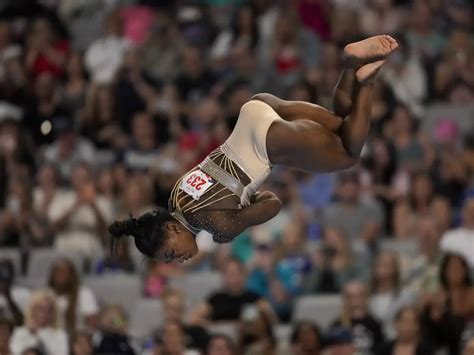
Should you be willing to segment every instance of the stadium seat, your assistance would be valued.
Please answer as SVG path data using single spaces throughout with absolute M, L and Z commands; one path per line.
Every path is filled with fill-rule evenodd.
M 296 301 L 293 316 L 293 321 L 306 320 L 312 321 L 318 324 L 323 329 L 327 329 L 331 323 L 337 317 L 340 312 L 342 303 L 341 297 L 337 295 L 331 296 L 302 296 Z
M 228 336 L 234 340 L 234 341 L 238 342 L 238 329 L 236 324 L 235 323 L 227 322 L 220 322 L 212 324 L 211 324 L 207 326 L 207 329 L 210 334 L 224 334 Z
M 0 259 L 8 259 L 13 263 L 14 267 L 15 274 L 17 277 L 21 275 L 21 257 L 20 250 L 17 248 L 1 248 L 0 251 Z
M 212 272 L 207 271 L 203 272 L 195 272 L 179 277 L 174 278 L 170 280 L 170 286 L 186 294 L 188 305 L 191 308 L 203 300 L 213 292 L 221 287 L 222 283 L 220 274 L 217 272 Z
M 28 260 L 27 275 L 26 275 L 28 279 L 35 279 L 46 280 L 48 276 L 51 267 L 57 259 L 62 258 L 66 258 L 72 261 L 80 275 L 82 274 L 84 265 L 83 260 L 83 256 L 78 253 L 68 253 L 50 248 L 39 248 L 37 249 L 32 249 L 29 256 Z
M 380 242 L 379 247 L 380 245 L 380 250 L 384 250 L 394 252 L 401 255 L 408 256 L 412 256 L 417 253 L 418 247 L 415 239 L 404 240 L 385 239 Z
M 152 334 L 151 333 L 162 325 L 163 318 L 161 301 L 156 299 L 140 299 L 133 307 L 130 314 L 129 327 L 130 334 L 134 337 L 141 339 L 145 339 Z
M 115 275 L 111 275 L 96 277 L 88 277 L 83 280 L 84 284 L 90 287 L 101 304 L 117 304 L 122 306 L 128 313 L 132 309 L 137 300 L 141 298 L 142 292 L 141 278 L 139 276 L 122 274 Z

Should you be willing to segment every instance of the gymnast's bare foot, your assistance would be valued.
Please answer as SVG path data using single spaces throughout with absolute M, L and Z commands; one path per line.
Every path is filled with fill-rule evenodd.
M 384 59 L 398 47 L 398 44 L 395 39 L 387 35 L 383 35 L 379 36 L 371 37 L 361 41 L 348 44 L 344 50 L 344 54 L 347 65 L 352 67 L 359 68 L 365 64 L 370 63 Z
M 356 77 L 357 81 L 361 84 L 367 84 L 371 83 L 373 79 L 376 75 L 381 67 L 382 67 L 386 60 L 384 59 L 385 60 L 381 60 L 366 64 L 359 68 L 356 72 Z

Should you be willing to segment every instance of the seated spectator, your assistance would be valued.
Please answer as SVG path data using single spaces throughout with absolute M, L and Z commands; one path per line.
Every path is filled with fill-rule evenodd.
M 403 354 L 426 355 L 432 355 L 434 353 L 430 346 L 424 343 L 425 339 L 421 338 L 420 329 L 420 322 L 419 315 L 416 309 L 407 307 L 408 308 L 403 308 L 398 311 L 395 317 L 396 338 L 381 345 L 381 346 L 377 351 L 377 355 L 390 355 Z
M 62 326 L 70 332 L 73 332 L 77 327 L 81 328 L 86 327 L 90 329 L 95 329 L 97 321 L 98 310 L 98 306 L 96 298 L 92 291 L 86 286 L 81 284 L 79 275 L 73 263 L 67 259 L 59 259 L 52 267 L 49 274 L 48 282 L 48 286 L 54 291 L 57 296 L 58 312 L 59 321 Z
M 55 77 L 60 77 L 63 73 L 67 55 L 69 51 L 69 43 L 64 40 L 59 40 L 50 21 L 46 18 L 39 17 L 33 22 L 30 29 L 27 40 L 26 66 L 35 78 L 42 73 L 48 73 Z
M 280 266 L 276 268 L 275 261 L 275 252 L 271 245 L 262 244 L 257 246 L 255 252 L 249 274 L 246 282 L 248 289 L 267 299 L 281 322 L 289 322 L 291 318 L 292 305 L 291 304 L 291 291 L 295 289 L 295 284 L 301 281 L 293 279 L 294 273 L 291 268 Z
M 272 320 L 268 318 L 268 315 L 260 310 L 254 305 L 245 305 L 241 314 L 240 323 L 238 327 L 240 347 L 242 354 L 248 355 L 253 355 L 266 354 L 270 355 L 276 353 L 276 340 L 273 331 Z
M 10 344 L 10 349 L 13 355 L 21 355 L 26 350 L 33 347 L 43 347 L 48 355 L 68 355 L 68 343 L 67 336 L 64 330 L 58 326 L 58 310 L 55 296 L 50 290 L 38 290 L 32 294 L 26 313 L 25 320 L 25 325 L 14 329 Z
M 292 351 L 292 354 L 303 355 L 317 355 L 321 354 L 322 349 L 323 345 L 323 341 L 321 331 L 317 325 L 309 321 L 303 321 L 294 325 L 293 330 L 290 336 L 290 343 Z
M 73 52 L 67 60 L 66 69 L 66 77 L 65 82 L 61 91 L 60 105 L 76 119 L 79 117 L 80 109 L 83 107 L 86 96 L 87 84 L 86 77 L 81 54 L 77 52 Z
M 164 312 L 163 317 L 163 324 L 174 323 L 180 323 L 186 340 L 186 348 L 191 349 L 196 349 L 202 352 L 205 351 L 209 336 L 205 328 L 199 326 L 189 325 L 184 321 L 184 316 L 186 304 L 184 295 L 180 292 L 169 288 L 163 295 L 161 299 L 162 301 L 162 307 Z M 146 346 L 148 348 L 159 346 L 159 343 L 154 343 L 152 340 L 151 344 Z M 154 339 L 159 339 L 159 336 L 154 335 Z
M 401 199 L 395 205 L 392 216 L 393 224 L 393 232 L 395 237 L 402 239 L 412 238 L 416 234 L 418 220 L 425 214 L 432 214 L 439 224 L 442 230 L 446 230 L 451 224 L 451 208 L 447 199 L 434 193 L 433 181 L 430 175 L 425 172 L 419 172 L 413 175 L 409 194 L 407 199 Z
M 341 291 L 345 283 L 352 279 L 365 279 L 368 273 L 368 269 L 352 249 L 350 243 L 345 237 L 342 231 L 332 227 L 327 227 L 324 232 L 321 245 L 317 247 L 315 254 L 314 266 L 311 272 L 305 281 L 305 293 L 337 293 Z
M 104 151 L 116 149 L 117 150 L 125 148 L 128 143 L 128 138 L 122 130 L 119 122 L 116 116 L 116 100 L 111 85 L 103 85 L 99 86 L 94 84 L 89 86 L 83 107 L 79 115 L 79 128 L 81 135 L 89 139 L 97 149 Z M 116 152 L 111 152 L 113 158 Z
M 239 355 L 238 347 L 232 338 L 227 335 L 221 334 L 215 334 L 210 337 L 205 354 L 206 355 Z
M 158 128 L 154 119 L 150 114 L 143 112 L 139 112 L 133 116 L 132 123 L 132 141 L 129 147 L 124 151 L 123 161 L 124 165 L 130 169 L 143 171 L 151 168 L 153 163 L 156 161 L 159 153 L 158 148 L 160 142 L 157 142 L 156 137 L 156 129 Z
M 424 295 L 428 295 L 436 291 L 439 287 L 439 266 L 441 263 L 442 255 L 440 249 L 441 229 L 440 225 L 433 215 L 428 214 L 420 217 L 417 224 L 417 231 L 416 235 L 418 248 L 417 249 L 418 253 L 415 257 L 407 256 L 401 260 L 405 270 L 402 274 L 403 283 L 405 288 L 409 289 L 421 299 Z
M 15 276 L 13 263 L 8 259 L 0 259 L 0 318 L 7 319 L 17 326 L 23 325 L 24 314 L 30 298 L 30 291 L 26 288 L 15 285 Z
M 97 265 L 95 265 L 95 273 L 99 275 L 107 274 L 112 273 L 133 273 L 135 270 L 135 266 L 131 258 L 129 249 L 129 245 L 128 241 L 123 239 L 118 241 L 115 245 L 115 250 L 111 250 L 111 248 L 105 248 L 105 257 L 97 262 Z
M 91 169 L 87 164 L 79 164 L 74 167 L 71 177 L 71 182 L 73 190 L 66 191 L 53 200 L 49 208 L 48 214 L 49 220 L 53 223 L 54 227 L 57 232 L 56 236 L 55 245 L 55 249 L 71 252 L 77 252 L 88 258 L 101 255 L 103 248 L 102 240 L 106 235 L 107 223 L 111 220 L 112 214 L 112 201 L 97 193 Z
M 145 353 L 146 355 L 165 354 L 172 354 L 195 355 L 197 351 L 190 349 L 188 349 L 186 343 L 186 338 L 183 327 L 181 323 L 176 321 L 170 321 L 165 323 L 160 331 L 155 338 L 155 344 L 151 353 Z
M 277 272 L 287 273 L 289 277 L 292 281 L 285 284 L 291 294 L 295 295 L 301 292 L 302 284 L 303 279 L 308 275 L 312 267 L 310 255 L 305 249 L 306 236 L 302 225 L 297 222 L 292 222 L 285 227 L 280 243 L 277 247 L 276 254 L 276 268 Z
M 14 328 L 13 324 L 9 320 L 2 318 L 0 318 L 0 354 L 10 354 L 10 339 Z
M 400 282 L 400 269 L 397 254 L 387 251 L 383 251 L 378 254 L 373 267 L 371 283 L 371 293 L 369 303 L 369 307 L 372 314 L 378 321 L 382 323 L 385 335 L 391 338 L 394 334 L 394 330 L 392 326 L 395 316 L 401 308 L 415 302 L 416 297 L 408 290 L 402 289 Z
M 107 84 L 111 83 L 122 63 L 123 57 L 126 49 L 129 45 L 126 39 L 122 37 L 122 24 L 118 12 L 114 11 L 105 18 L 103 27 L 104 32 L 102 36 L 94 41 L 87 50 L 84 58 L 86 67 L 90 73 L 92 82 L 98 84 Z
M 250 304 L 256 304 L 258 308 L 267 312 L 273 313 L 268 303 L 263 299 L 259 297 L 256 293 L 246 290 L 245 285 L 245 271 L 244 266 L 236 260 L 229 260 L 223 271 L 223 281 L 224 285 L 223 289 L 212 294 L 194 310 L 190 320 L 194 324 L 199 324 L 203 325 L 209 322 L 222 321 L 238 321 L 240 317 L 245 305 Z
M 52 129 L 56 137 L 53 143 L 47 146 L 43 153 L 43 158 L 47 163 L 57 164 L 62 176 L 66 178 L 73 178 L 75 166 L 84 163 L 92 164 L 97 160 L 96 151 L 92 143 L 86 138 L 78 134 L 71 118 L 64 116 L 56 116 L 51 119 Z
M 474 200 L 474 196 L 470 196 L 464 201 L 462 209 L 462 223 L 460 227 L 448 231 L 442 236 L 441 243 L 441 249 L 445 252 L 449 252 L 461 254 L 468 262 L 471 269 L 474 269 Z
M 355 172 L 342 172 L 339 178 L 337 193 L 339 198 L 338 202 L 333 203 L 323 212 L 323 223 L 324 227 L 330 227 L 340 229 L 351 243 L 358 242 L 362 242 L 369 245 L 373 243 L 383 227 L 384 223 L 384 217 L 382 213 L 382 209 L 377 205 L 371 205 L 364 202 L 359 198 L 360 189 L 359 178 Z
M 133 345 L 127 334 L 127 316 L 125 311 L 121 306 L 109 305 L 103 308 L 99 317 L 99 328 L 93 338 L 94 346 L 94 353 L 101 354 L 128 355 L 135 355 L 136 353 L 133 348 Z
M 70 345 L 71 355 L 94 355 L 93 351 L 92 336 L 85 332 L 76 332 L 71 338 Z
M 182 269 L 179 265 L 170 263 L 170 264 L 163 263 L 156 260 L 150 259 L 147 263 L 147 268 L 144 279 L 144 293 L 146 297 L 155 298 L 160 297 L 164 292 L 170 277 L 180 275 L 182 274 Z
M 7 205 L 9 212 L 5 211 L 0 218 L 5 222 L 0 222 L 0 230 L 7 235 L 14 236 L 16 240 L 15 244 L 25 249 L 41 246 L 52 246 L 54 234 L 52 227 L 44 215 L 34 208 L 33 192 L 32 188 L 33 182 L 26 178 L 19 177 L 11 181 L 7 198 Z M 8 240 L 6 240 L 4 244 L 8 244 Z
M 346 328 L 342 327 L 331 328 L 327 336 L 326 347 L 322 355 L 352 355 L 356 353 L 356 345 L 350 330 Z M 369 354 L 367 352 L 363 354 Z
M 352 281 L 345 285 L 343 293 L 343 306 L 341 314 L 332 325 L 331 328 L 334 332 L 334 328 L 346 328 L 351 330 L 353 342 L 357 352 L 367 353 L 374 352 L 381 345 L 384 340 L 384 336 L 382 330 L 382 325 L 369 313 L 368 294 L 366 286 L 362 283 L 357 281 Z
M 440 275 L 440 281 L 442 288 L 437 294 L 433 295 L 424 308 L 422 315 L 422 323 L 423 339 L 426 339 L 435 346 L 436 349 L 447 347 L 451 355 L 459 354 L 461 337 L 463 331 L 467 323 L 474 315 L 474 288 L 470 279 L 469 269 L 466 261 L 461 255 L 455 254 L 446 254 L 442 261 Z

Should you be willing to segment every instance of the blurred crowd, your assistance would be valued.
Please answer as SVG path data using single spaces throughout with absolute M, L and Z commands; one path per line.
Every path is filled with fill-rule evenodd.
M 470 0 L 61 0 L 0 0 L 0 7 L 0 354 L 22 355 L 146 354 L 151 355 L 206 354 L 210 355 L 419 354 L 473 355 L 474 349 L 474 67 L 473 8 Z M 217 245 L 207 233 L 198 234 L 199 255 L 184 264 L 166 264 L 140 258 L 130 241 L 120 240 L 117 256 L 112 255 L 106 228 L 114 219 L 140 215 L 156 206 L 167 206 L 168 195 L 177 178 L 223 142 L 232 130 L 242 104 L 257 92 L 269 92 L 287 99 L 310 101 L 331 109 L 332 92 L 343 67 L 342 50 L 347 43 L 377 34 L 392 34 L 401 47 L 387 62 L 374 85 L 371 133 L 357 167 L 337 174 L 313 175 L 277 167 L 261 189 L 274 191 L 285 204 L 280 214 L 266 224 L 248 229 L 231 244 Z M 140 296 L 162 302 L 155 329 L 142 338 L 133 337 L 128 322 L 131 310 L 98 297 L 86 281 L 90 276 L 107 278 L 111 275 L 136 275 L 141 281 Z M 193 289 L 176 290 L 171 280 L 210 270 L 222 276 L 222 287 L 187 308 Z M 294 313 L 299 301 L 323 295 L 342 302 L 327 325 Z M 44 268 L 44 279 L 31 280 L 29 263 L 36 252 L 47 249 L 58 253 L 51 267 Z M 1 253 L 5 250 L 17 250 L 21 258 L 17 265 Z M 61 255 L 81 256 L 80 267 Z M 233 335 L 217 326 L 233 325 Z

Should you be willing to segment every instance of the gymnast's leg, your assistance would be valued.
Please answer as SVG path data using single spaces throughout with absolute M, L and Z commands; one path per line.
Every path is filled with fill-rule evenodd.
M 343 74 L 335 91 L 335 100 L 338 106 L 337 110 L 343 113 L 348 110 L 348 117 L 341 117 L 319 106 L 310 103 L 285 101 L 266 94 L 257 95 L 254 99 L 263 101 L 270 105 L 280 116 L 288 121 L 279 121 L 270 128 L 267 138 L 267 150 L 272 163 L 292 166 L 304 170 L 316 172 L 332 171 L 346 168 L 351 166 L 357 161 L 368 134 L 370 126 L 370 114 L 372 94 L 372 84 L 375 75 L 383 64 L 386 56 L 395 50 L 398 46 L 395 40 L 388 36 L 377 36 L 346 46 L 345 53 L 349 66 Z

